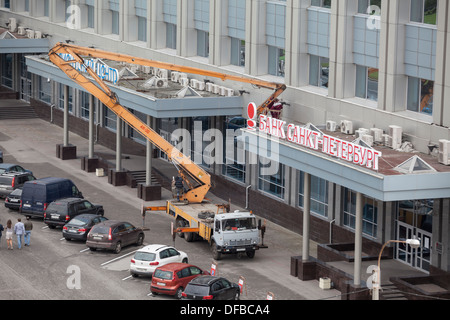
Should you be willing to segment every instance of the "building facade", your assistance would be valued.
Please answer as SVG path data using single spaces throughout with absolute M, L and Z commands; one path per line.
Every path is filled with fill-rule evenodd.
M 247 207 L 259 215 L 321 243 L 358 243 L 354 236 L 361 232 L 362 245 L 379 249 L 387 240 L 417 237 L 422 240 L 422 249 L 414 250 L 402 245 L 392 246 L 390 252 L 393 257 L 427 273 L 450 271 L 449 230 L 450 182 L 447 165 L 439 159 L 440 146 L 450 139 L 450 111 L 449 107 L 450 79 L 446 72 L 450 65 L 449 24 L 450 4 L 445 0 L 190 0 L 14 0 L 0 0 L 0 26 L 8 30 L 11 17 L 20 26 L 33 30 L 48 42 L 47 52 L 56 42 L 68 42 L 155 60 L 285 84 L 287 88 L 280 98 L 285 103 L 280 118 L 285 124 L 302 125 L 311 124 L 322 133 L 349 138 L 360 128 L 381 129 L 387 143 L 377 138 L 373 147 L 383 153 L 377 170 L 328 156 L 316 149 L 311 150 L 282 139 L 277 147 L 261 154 L 261 143 L 270 144 L 275 135 L 262 136 L 263 130 L 248 133 L 250 142 L 256 135 L 258 143 L 246 142 L 241 155 L 237 152 L 224 163 L 202 163 L 215 179 L 215 193 Z M 45 53 L 45 49 L 25 50 L 14 45 L 8 50 L 0 51 L 1 88 L 34 105 L 44 118 L 60 117 L 67 99 L 73 131 L 85 132 L 89 117 L 89 93 L 49 76 L 27 61 L 26 56 Z M 212 128 L 222 129 L 233 128 L 236 120 L 246 132 L 247 106 L 250 102 L 262 103 L 272 92 L 241 83 L 227 83 L 238 98 L 228 107 L 206 113 L 201 108 L 185 115 L 173 117 L 158 115 L 157 110 L 134 109 L 132 104 L 126 105 L 143 119 L 152 115 L 159 133 L 171 141 L 173 129 L 181 127 L 192 130 L 199 121 L 203 133 Z M 95 121 L 102 130 L 116 132 L 117 118 L 112 112 L 97 102 Z M 400 166 L 416 154 L 430 167 L 430 171 L 401 171 Z M 145 146 L 145 140 L 131 128 L 126 127 L 122 133 L 130 142 Z M 401 127 L 400 144 L 393 151 L 391 129 Z M 339 129 L 345 124 L 353 128 L 346 134 Z M 270 167 L 277 169 L 270 174 L 264 172 Z M 413 165 L 413 169 L 421 166 L 420 160 Z M 29 63 L 35 73 L 26 70 Z M 305 206 L 309 216 L 305 221 Z

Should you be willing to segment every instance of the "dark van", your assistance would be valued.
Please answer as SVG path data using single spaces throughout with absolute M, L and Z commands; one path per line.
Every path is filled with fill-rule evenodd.
M 19 209 L 22 214 L 33 217 L 44 217 L 44 213 L 48 205 L 55 200 L 67 197 L 74 197 L 83 198 L 82 194 L 71 180 L 63 178 L 58 178 L 51 177 L 47 178 L 39 179 L 32 181 L 26 182 L 23 186 L 20 209 Z

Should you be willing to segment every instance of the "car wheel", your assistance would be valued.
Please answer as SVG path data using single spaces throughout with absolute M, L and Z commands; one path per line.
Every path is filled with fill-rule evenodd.
M 96 248 L 92 247 L 89 247 L 90 251 L 96 251 Z
M 176 298 L 180 300 L 182 298 L 182 294 L 184 289 L 181 287 L 179 287 L 176 292 L 175 297 L 176 295 Z
M 240 298 L 240 294 L 238 290 L 235 294 L 234 299 L 235 300 L 239 300 Z
M 144 236 L 141 234 L 140 234 L 136 243 L 137 246 L 141 246 L 143 243 Z
M 182 263 L 186 263 L 187 265 L 188 261 L 188 258 L 184 258 L 182 261 Z
M 116 244 L 115 248 L 114 249 L 114 253 L 118 254 L 119 252 L 120 254 L 121 248 L 122 250 L 121 243 L 119 240 Z

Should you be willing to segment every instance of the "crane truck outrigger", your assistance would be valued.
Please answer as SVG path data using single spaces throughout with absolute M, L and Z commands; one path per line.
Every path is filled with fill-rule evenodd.
M 287 87 L 283 84 L 272 83 L 261 80 L 230 75 L 196 68 L 188 67 L 135 57 L 102 50 L 61 43 L 57 43 L 49 52 L 49 59 L 58 67 L 72 80 L 98 99 L 120 118 L 167 155 L 169 161 L 173 163 L 187 186 L 186 192 L 180 197 L 180 201 L 168 201 L 165 207 L 144 207 L 143 211 L 165 211 L 175 217 L 176 225 L 174 232 L 183 237 L 190 242 L 197 236 L 209 241 L 215 259 L 220 259 L 221 254 L 228 253 L 244 252 L 252 259 L 259 246 L 259 233 L 255 216 L 249 212 L 229 212 L 229 205 L 214 205 L 205 199 L 207 193 L 211 187 L 211 177 L 207 172 L 182 153 L 119 103 L 117 96 L 94 71 L 84 61 L 84 57 L 104 59 L 169 70 L 218 78 L 222 80 L 233 80 L 275 90 L 273 94 L 259 106 L 257 110 L 258 114 L 267 114 L 274 103 L 278 101 L 278 97 Z M 93 80 L 88 79 L 79 69 L 75 68 L 75 64 L 80 64 Z M 63 59 L 61 55 L 70 55 L 71 59 Z M 221 207 L 223 212 L 219 213 Z

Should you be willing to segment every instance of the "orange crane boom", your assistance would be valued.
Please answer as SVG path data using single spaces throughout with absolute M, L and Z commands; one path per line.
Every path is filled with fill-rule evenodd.
M 140 133 L 156 147 L 166 154 L 169 160 L 173 162 L 185 182 L 188 186 L 188 190 L 181 199 L 193 203 L 201 203 L 204 199 L 211 186 L 211 177 L 207 172 L 182 153 L 119 103 L 117 96 L 96 73 L 84 63 L 84 57 L 89 57 L 117 61 L 187 73 L 213 77 L 225 80 L 231 80 L 255 85 L 264 88 L 275 89 L 274 93 L 258 108 L 258 113 L 264 113 L 267 108 L 287 87 L 283 84 L 273 83 L 255 79 L 229 75 L 217 72 L 172 64 L 96 49 L 61 43 L 57 43 L 49 52 L 49 60 L 58 67 L 72 80 L 98 99 L 121 119 Z M 85 67 L 86 72 L 93 78 L 93 82 L 71 65 L 76 62 Z M 68 62 L 62 58 L 62 54 L 69 54 L 74 59 Z M 195 181 L 195 185 L 190 182 Z

